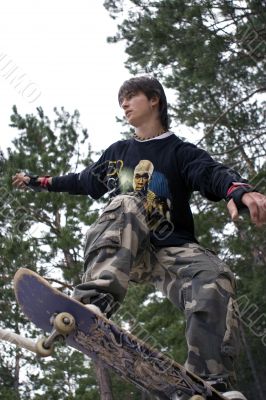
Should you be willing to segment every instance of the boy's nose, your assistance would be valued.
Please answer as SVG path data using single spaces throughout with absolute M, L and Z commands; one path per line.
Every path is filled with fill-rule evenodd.
M 121 106 L 124 110 L 125 109 L 128 107 L 128 100 L 124 98 L 121 104 Z

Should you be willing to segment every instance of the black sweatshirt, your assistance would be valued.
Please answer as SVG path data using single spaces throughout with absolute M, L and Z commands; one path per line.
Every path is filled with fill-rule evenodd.
M 156 246 L 176 246 L 191 242 L 196 242 L 193 219 L 189 203 L 190 198 L 193 191 L 198 191 L 205 197 L 213 201 L 218 201 L 225 198 L 228 189 L 233 182 L 246 182 L 240 175 L 231 169 L 213 160 L 207 152 L 190 143 L 183 141 L 173 134 L 165 138 L 139 142 L 135 139 L 121 140 L 111 145 L 102 155 L 99 160 L 79 173 L 71 173 L 65 176 L 53 177 L 52 184 L 48 190 L 52 191 L 88 195 L 95 199 L 99 198 L 109 191 L 110 197 L 123 193 L 133 192 L 142 197 L 143 205 L 147 211 L 152 241 Z

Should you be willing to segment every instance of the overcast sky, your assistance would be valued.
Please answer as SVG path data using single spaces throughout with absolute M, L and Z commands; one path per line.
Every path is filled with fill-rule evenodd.
M 117 103 L 117 92 L 122 82 L 130 77 L 129 73 L 124 67 L 126 56 L 124 50 L 124 44 L 107 44 L 106 38 L 115 34 L 116 30 L 116 22 L 111 19 L 100 0 L 48 0 L 41 2 L 34 0 L 8 0 L 0 3 L 0 34 L 1 40 L 0 57 L 0 147 L 4 150 L 18 133 L 14 129 L 8 127 L 13 104 L 16 104 L 19 112 L 23 115 L 27 113 L 35 113 L 36 107 L 42 106 L 45 112 L 53 120 L 53 106 L 62 107 L 71 112 L 77 108 L 80 112 L 82 125 L 88 129 L 92 146 L 95 151 L 105 148 L 115 141 L 120 139 L 121 126 L 115 122 L 115 116 L 122 116 L 122 112 Z
M 106 43 L 107 36 L 116 33 L 116 23 L 110 18 L 101 1 L 97 0 L 78 0 L 74 1 L 62 0 L 40 2 L 33 0 L 11 0 L 0 3 L 0 35 L 1 39 L 0 52 L 0 147 L 5 148 L 16 133 L 14 129 L 8 128 L 12 105 L 16 104 L 20 113 L 35 113 L 36 107 L 41 105 L 47 114 L 52 115 L 53 106 L 63 106 L 70 111 L 77 109 L 81 112 L 81 123 L 88 129 L 93 146 L 100 149 L 120 138 L 119 133 L 120 128 L 115 122 L 115 116 L 121 114 L 117 101 L 117 92 L 121 83 L 130 76 L 124 65 L 125 57 L 122 44 L 112 45 Z M 22 83 L 16 87 L 18 78 L 23 75 Z

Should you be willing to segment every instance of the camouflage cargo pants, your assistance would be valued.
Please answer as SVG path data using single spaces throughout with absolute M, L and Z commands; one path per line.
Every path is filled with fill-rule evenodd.
M 122 302 L 126 294 L 128 286 L 130 280 L 136 282 L 150 282 L 159 290 L 177 307 L 184 312 L 186 320 L 186 336 L 188 348 L 187 368 L 204 378 L 224 378 L 230 381 L 234 380 L 233 362 L 237 352 L 237 322 L 233 310 L 233 304 L 235 284 L 234 277 L 228 266 L 221 261 L 215 254 L 195 243 L 191 243 L 177 247 L 162 247 L 154 248 L 150 243 L 149 229 L 145 217 L 145 211 L 140 198 L 130 195 L 119 195 L 113 199 L 96 222 L 92 225 L 87 234 L 85 246 L 85 272 L 82 283 L 75 288 L 74 297 L 85 303 L 95 303 L 111 315 Z

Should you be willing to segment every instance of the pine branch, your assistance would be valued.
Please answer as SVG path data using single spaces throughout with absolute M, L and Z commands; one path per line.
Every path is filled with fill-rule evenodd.
M 250 98 L 255 94 L 260 92 L 264 92 L 266 91 L 266 87 L 262 87 L 257 89 L 244 98 L 234 103 L 233 104 L 233 105 L 226 109 L 215 121 L 211 127 L 203 137 L 204 138 L 201 138 L 197 144 L 198 145 L 212 133 L 215 127 L 222 118 L 229 112 L 240 104 L 246 101 Z
M 254 137 L 247 141 L 242 142 L 238 145 L 231 148 L 229 148 L 229 149 L 219 153 L 217 152 L 211 152 L 212 156 L 221 156 L 223 155 L 232 153 L 238 150 L 239 150 L 240 147 L 243 147 L 249 145 L 256 140 L 260 140 L 258 139 L 262 136 L 265 136 L 265 132 L 260 133 L 262 134 L 258 134 Z M 262 144 L 260 141 L 260 146 L 263 146 L 264 142 Z M 256 143 L 255 144 L 256 146 Z

